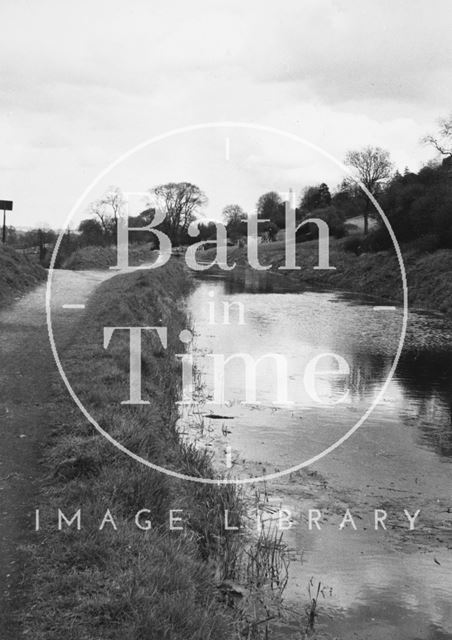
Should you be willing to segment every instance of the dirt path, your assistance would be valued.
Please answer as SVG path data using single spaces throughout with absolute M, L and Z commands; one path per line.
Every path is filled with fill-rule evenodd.
M 24 591 L 23 576 L 20 548 L 33 533 L 33 521 L 40 470 L 41 447 L 48 429 L 52 403 L 51 382 L 59 378 L 50 348 L 46 324 L 45 301 L 46 284 L 44 284 L 0 312 L 0 383 L 1 387 L 0 406 L 0 546 L 0 626 L 3 640 L 16 640 L 20 635 L 14 619 L 14 612 L 21 604 L 21 595 Z M 111 271 L 101 272 L 89 271 L 79 272 L 55 270 L 52 292 L 53 325 L 58 336 L 58 344 L 69 345 L 84 310 L 64 309 L 62 304 L 84 304 L 99 283 L 115 274 Z

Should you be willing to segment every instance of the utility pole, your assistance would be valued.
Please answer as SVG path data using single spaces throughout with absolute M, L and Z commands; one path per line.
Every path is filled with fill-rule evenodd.
M 6 211 L 12 211 L 13 209 L 13 201 L 0 200 L 0 209 L 3 209 L 3 220 L 2 237 L 2 241 L 4 245 L 6 241 Z

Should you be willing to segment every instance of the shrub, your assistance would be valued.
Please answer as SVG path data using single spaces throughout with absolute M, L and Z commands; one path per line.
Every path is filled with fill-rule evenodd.
M 19 294 L 38 284 L 46 278 L 46 271 L 38 264 L 37 260 L 33 260 L 19 251 L 17 251 L 10 247 L 3 245 L 0 248 L 0 302 L 8 301 Z
M 316 218 L 323 220 L 328 224 L 330 235 L 336 238 L 341 238 L 346 235 L 346 231 L 343 217 L 340 211 L 332 205 L 321 209 L 317 209 L 311 212 L 305 219 Z M 296 235 L 296 241 L 301 242 L 318 237 L 317 225 L 313 223 L 308 223 L 300 228 Z
M 344 241 L 343 246 L 344 250 L 359 255 L 364 252 L 377 252 L 386 250 L 392 248 L 392 240 L 386 228 L 384 227 L 377 227 L 366 235 L 360 234 L 354 234 L 350 236 Z
M 359 255 L 362 251 L 362 245 L 364 237 L 360 234 L 355 234 L 346 238 L 343 245 L 344 251 L 356 253 L 354 254 Z
M 430 233 L 420 237 L 411 243 L 410 242 L 410 247 L 416 251 L 420 253 L 430 253 L 440 248 L 442 244 L 442 240 L 438 234 L 434 233 Z
M 388 231 L 387 231 L 386 227 L 381 226 L 370 231 L 367 235 L 363 237 L 362 246 L 362 250 L 366 252 L 376 252 L 386 250 L 392 247 L 393 243 Z

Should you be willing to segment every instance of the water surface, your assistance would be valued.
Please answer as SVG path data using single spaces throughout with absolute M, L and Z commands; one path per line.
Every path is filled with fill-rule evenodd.
M 291 511 L 295 523 L 286 538 L 296 557 L 303 553 L 303 562 L 293 561 L 286 600 L 300 611 L 307 600 L 307 585 L 311 576 L 331 588 L 319 607 L 318 627 L 326 636 L 336 637 L 423 639 L 452 637 L 452 495 L 452 327 L 440 316 L 410 313 L 406 342 L 395 375 L 367 420 L 347 441 L 304 471 L 267 483 L 271 499 Z M 213 365 L 210 353 L 225 354 L 247 353 L 256 359 L 268 353 L 283 354 L 287 361 L 289 407 L 274 405 L 277 388 L 274 363 L 262 362 L 257 375 L 257 404 L 245 404 L 243 363 L 238 360 L 226 365 L 224 406 L 211 405 L 207 412 L 225 417 L 209 421 L 210 436 L 219 467 L 242 478 L 288 469 L 318 455 L 344 435 L 372 405 L 388 377 L 399 342 L 402 324 L 402 310 L 374 310 L 377 302 L 339 293 L 292 292 L 282 277 L 249 275 L 246 279 L 202 278 L 188 301 L 195 332 L 194 355 L 208 393 L 213 396 Z M 349 375 L 318 377 L 316 388 L 321 404 L 306 391 L 304 374 L 311 359 L 326 352 L 340 355 L 349 365 Z M 307 529 L 307 508 L 318 508 L 322 513 L 322 531 Z M 387 510 L 387 531 L 374 531 L 374 509 Z M 240 302 L 244 309 L 244 324 L 239 324 L 238 308 L 231 305 L 229 323 L 225 324 L 224 303 Z M 351 510 L 358 530 L 349 527 L 339 530 L 339 524 L 347 507 Z M 415 531 L 410 532 L 404 510 L 420 512 Z M 347 402 L 332 404 L 348 390 Z M 289 637 L 290 623 L 281 637 Z

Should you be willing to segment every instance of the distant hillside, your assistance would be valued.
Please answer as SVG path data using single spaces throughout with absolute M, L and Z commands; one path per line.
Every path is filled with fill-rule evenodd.
M 46 276 L 46 271 L 36 262 L 19 252 L 7 246 L 0 245 L 0 304 L 9 301 L 19 294 L 45 280 Z

